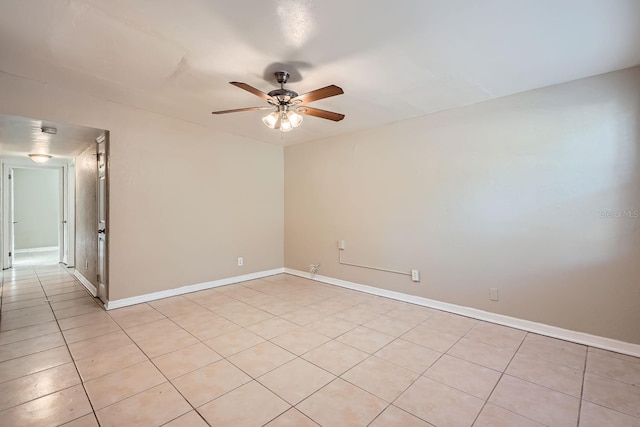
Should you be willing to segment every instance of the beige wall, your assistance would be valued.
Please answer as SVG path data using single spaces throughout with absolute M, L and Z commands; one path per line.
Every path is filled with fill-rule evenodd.
M 97 231 L 98 227 L 97 220 L 97 170 L 96 147 L 95 142 L 75 159 L 75 183 L 76 187 L 75 216 L 75 224 L 76 230 L 75 243 L 76 247 L 75 254 L 75 268 L 97 288 Z
M 631 69 L 520 94 L 361 132 L 285 148 L 285 266 L 306 271 L 310 263 L 322 263 L 319 274 L 640 344 L 640 218 L 616 217 L 620 211 L 640 211 L 640 68 Z M 346 261 L 402 270 L 419 269 L 423 280 L 417 285 L 407 277 L 338 265 L 337 239 L 346 239 Z M 500 302 L 489 301 L 489 287 L 499 288 Z
M 60 227 L 60 169 L 54 169 L 14 168 L 13 180 L 14 190 L 14 220 L 18 222 L 15 226 L 14 233 L 15 250 L 48 247 L 58 247 Z
M 219 132 L 193 124 L 68 91 L 61 88 L 21 78 L 0 72 L 0 113 L 46 119 L 110 130 L 109 283 L 109 300 L 115 300 L 207 281 L 283 267 L 283 148 Z M 244 267 L 236 267 L 238 256 L 244 256 Z

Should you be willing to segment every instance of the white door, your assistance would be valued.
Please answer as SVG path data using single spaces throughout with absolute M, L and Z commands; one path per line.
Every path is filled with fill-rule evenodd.
M 106 169 L 105 158 L 106 156 L 104 138 L 99 138 L 97 143 L 98 163 L 98 186 L 97 190 L 98 196 L 98 248 L 98 273 L 97 277 L 98 285 L 98 296 L 103 302 L 107 302 L 105 277 L 106 269 L 106 205 Z

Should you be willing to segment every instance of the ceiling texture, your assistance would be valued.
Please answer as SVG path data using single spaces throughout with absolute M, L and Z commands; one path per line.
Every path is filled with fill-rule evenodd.
M 188 0 L 5 0 L 0 3 L 0 71 L 40 81 L 265 142 L 283 145 L 305 142 L 394 122 L 524 91 L 634 66 L 640 63 L 640 1 L 636 0 L 366 0 Z M 266 92 L 278 87 L 271 73 L 281 68 L 293 74 L 287 87 L 301 94 L 333 83 L 343 88 L 346 94 L 312 103 L 316 107 L 346 114 L 346 118 L 338 123 L 307 116 L 301 126 L 288 134 L 266 128 L 261 121 L 264 110 L 216 116 L 211 111 L 266 105 L 264 101 L 227 83 L 240 80 Z

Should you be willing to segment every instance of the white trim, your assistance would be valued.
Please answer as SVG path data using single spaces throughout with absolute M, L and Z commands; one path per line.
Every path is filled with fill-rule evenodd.
M 77 270 L 74 270 L 73 274 L 84 287 L 90 292 L 93 297 L 97 297 L 97 291 L 96 287 Z
M 128 306 L 165 298 L 199 291 L 221 286 L 252 280 L 284 273 L 284 268 L 276 268 L 278 269 L 269 270 L 238 276 L 185 286 L 157 292 L 117 300 L 109 301 L 105 304 L 105 308 L 109 310 Z
M 527 331 L 542 335 L 612 351 L 640 358 L 640 345 L 621 341 L 613 339 L 565 329 L 549 325 L 508 316 L 489 312 L 469 307 L 462 306 L 370 286 L 319 275 L 313 276 L 309 273 L 293 269 L 285 268 L 285 273 L 321 282 L 371 294 L 432 308 Z
M 59 250 L 59 246 L 55 246 L 51 247 L 40 247 L 36 248 L 18 249 L 15 250 L 15 253 L 21 253 L 38 252 L 42 252 L 55 251 Z

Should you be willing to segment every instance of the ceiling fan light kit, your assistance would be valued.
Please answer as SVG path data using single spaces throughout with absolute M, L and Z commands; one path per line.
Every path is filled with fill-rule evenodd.
M 303 120 L 303 115 L 309 115 L 338 122 L 346 116 L 342 114 L 310 107 L 303 104 L 338 95 L 345 93 L 340 87 L 333 85 L 328 86 L 300 95 L 294 91 L 283 88 L 289 78 L 289 73 L 285 71 L 276 71 L 274 75 L 281 88 L 265 93 L 245 83 L 235 82 L 229 83 L 255 95 L 266 101 L 270 106 L 244 108 L 212 112 L 212 114 L 222 114 L 247 111 L 262 110 L 273 110 L 261 119 L 268 128 L 288 132 L 299 126 Z

